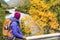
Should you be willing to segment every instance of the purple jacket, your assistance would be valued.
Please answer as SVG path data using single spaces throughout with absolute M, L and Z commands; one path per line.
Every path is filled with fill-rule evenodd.
M 21 31 L 20 32 L 19 20 L 15 18 L 10 18 L 10 19 L 12 22 L 10 28 L 12 30 L 11 34 L 15 35 L 14 36 L 14 37 L 19 38 L 21 38 L 22 40 L 23 36 L 23 35 Z

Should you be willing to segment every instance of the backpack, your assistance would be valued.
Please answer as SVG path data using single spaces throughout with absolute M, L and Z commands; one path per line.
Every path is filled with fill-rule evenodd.
M 13 37 L 12 33 L 11 35 L 12 30 L 10 30 L 10 26 L 12 22 L 11 21 L 10 19 L 6 19 L 4 22 L 2 29 L 2 32 L 3 36 L 9 37 Z

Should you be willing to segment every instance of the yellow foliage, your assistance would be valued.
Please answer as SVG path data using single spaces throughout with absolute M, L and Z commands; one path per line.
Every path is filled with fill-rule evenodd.
M 50 27 L 54 29 L 57 29 L 59 25 L 57 21 L 51 21 L 53 22 L 49 22 Z
M 54 0 L 50 0 L 50 2 L 49 3 L 46 3 L 46 0 L 30 0 L 31 5 L 29 11 L 28 12 L 30 14 L 31 17 L 28 16 L 28 17 L 26 16 L 26 17 L 22 18 L 22 21 L 25 21 L 26 22 L 28 20 L 29 22 L 25 26 L 31 27 L 31 25 L 35 24 L 35 25 L 38 25 L 37 27 L 41 28 L 46 31 L 45 32 L 47 32 L 47 30 L 46 27 L 50 28 L 49 31 L 50 33 L 55 33 L 55 31 L 54 30 L 50 30 L 50 29 L 58 29 L 58 26 L 59 26 L 58 21 L 57 21 L 57 14 L 55 12 L 53 12 L 50 9 L 51 6 L 56 5 L 57 3 L 59 3 L 59 0 L 58 1 L 57 0 L 54 1 Z M 33 35 L 40 35 L 40 34 L 44 34 L 42 32 L 38 32 L 36 34 Z M 24 29 L 25 32 L 29 32 L 27 30 L 29 30 L 28 28 Z M 42 31 L 42 30 L 39 30 Z M 60 30 L 60 28 L 59 29 Z M 30 21 L 29 20 L 30 20 Z M 31 32 L 31 31 L 30 32 Z
M 49 34 L 55 33 L 55 31 L 53 30 L 48 31 L 51 33 Z

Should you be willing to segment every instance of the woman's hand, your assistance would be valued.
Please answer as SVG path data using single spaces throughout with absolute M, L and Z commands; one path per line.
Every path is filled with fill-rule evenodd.
M 23 40 L 26 40 L 26 38 L 27 37 L 23 36 Z

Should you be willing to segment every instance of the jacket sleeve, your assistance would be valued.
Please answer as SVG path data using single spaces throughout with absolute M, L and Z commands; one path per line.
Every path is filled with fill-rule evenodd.
M 23 37 L 23 35 L 18 33 L 17 30 L 17 24 L 18 23 L 14 22 L 11 24 L 13 33 L 16 37 L 18 37 L 22 39 Z

